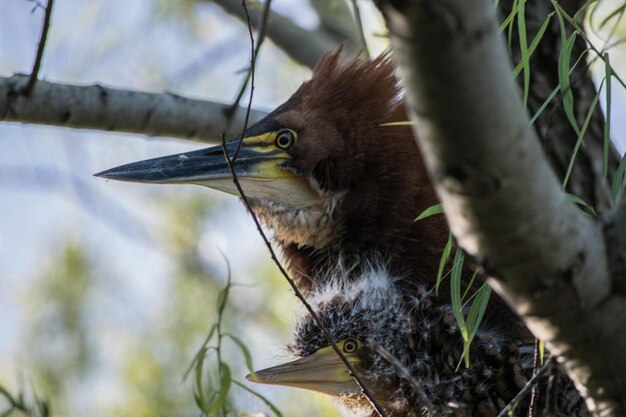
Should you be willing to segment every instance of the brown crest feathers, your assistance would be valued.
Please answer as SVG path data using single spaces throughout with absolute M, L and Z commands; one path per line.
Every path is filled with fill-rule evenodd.
M 397 107 L 402 104 L 402 90 L 395 75 L 395 68 L 390 52 L 385 52 L 372 60 L 368 60 L 358 57 L 351 60 L 346 60 L 343 53 L 342 47 L 335 51 L 327 53 L 319 60 L 314 68 L 311 80 L 305 82 L 294 95 L 294 99 L 303 100 L 305 108 L 322 109 L 327 112 L 339 111 L 344 112 L 359 112 L 358 116 L 364 118 L 373 117 L 379 120 L 386 120 L 396 112 Z

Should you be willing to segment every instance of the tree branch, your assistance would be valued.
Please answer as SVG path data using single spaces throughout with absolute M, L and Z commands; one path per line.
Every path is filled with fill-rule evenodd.
M 45 10 L 44 18 L 40 40 L 38 44 L 36 55 L 32 70 L 27 83 L 22 92 L 25 96 L 29 96 L 37 80 L 41 64 L 49 30 L 53 4 L 54 0 L 48 0 Z
M 42 124 L 71 128 L 99 130 L 142 134 L 149 136 L 163 136 L 211 142 L 217 142 L 228 121 L 225 112 L 230 106 L 225 104 L 186 98 L 170 93 L 157 94 L 114 89 L 98 85 L 86 86 L 78 86 L 39 81 L 34 87 L 31 95 L 27 97 L 21 94 L 22 87 L 27 81 L 28 75 L 15 75 L 9 78 L 0 77 L 0 121 Z M 245 109 L 241 107 L 236 113 L 230 127 L 225 133 L 229 137 L 239 134 L 244 121 Z M 251 123 L 258 121 L 264 116 L 266 112 L 252 110 L 250 114 Z
M 305 66 L 312 68 L 323 53 L 337 48 L 343 40 L 325 28 L 321 28 L 313 31 L 305 29 L 293 23 L 289 18 L 272 11 L 267 24 L 267 35 L 277 46 L 285 51 L 291 58 Z M 246 16 L 239 0 L 211 0 L 228 13 L 236 17 L 245 24 Z M 251 4 L 249 12 L 252 25 L 256 30 L 262 19 L 260 9 Z M 355 45 L 349 43 L 347 51 L 356 53 Z
M 602 228 L 568 202 L 543 153 L 535 132 L 530 126 L 515 83 L 509 58 L 497 24 L 493 0 L 378 1 L 389 28 L 401 75 L 404 79 L 421 149 L 443 205 L 451 228 L 460 245 L 482 265 L 492 277 L 490 283 L 519 313 L 536 336 L 544 340 L 552 353 L 563 363 L 592 410 L 602 416 L 626 416 L 626 362 L 622 359 L 626 348 L 626 304 L 623 293 L 615 292 L 609 275 Z

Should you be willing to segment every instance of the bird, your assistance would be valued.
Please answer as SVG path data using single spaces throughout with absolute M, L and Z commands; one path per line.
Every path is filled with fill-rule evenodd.
M 526 335 L 520 327 L 504 325 L 498 317 L 488 313 L 478 329 L 469 351 L 470 359 L 469 366 L 465 368 L 462 356 L 464 347 L 462 333 L 454 317 L 453 307 L 425 287 L 411 294 L 404 293 L 395 283 L 395 279 L 384 266 L 370 264 L 355 280 L 343 279 L 341 270 L 316 288 L 310 297 L 310 303 L 316 314 L 377 401 L 389 417 L 411 416 L 430 417 L 438 416 L 495 417 L 512 401 L 529 380 L 533 374 L 534 348 L 533 342 L 523 342 Z M 330 346 L 318 323 L 308 311 L 297 320 L 294 341 L 287 347 L 296 360 L 248 374 L 247 379 L 253 382 L 302 388 L 332 395 L 353 415 L 373 417 L 377 415 L 344 364 Z M 535 415 L 591 417 L 583 400 L 563 369 L 555 364 L 551 382 L 543 375 L 538 382 L 539 393 L 551 388 L 554 399 L 549 401 L 547 395 L 538 395 L 534 403 Z M 512 407 L 510 416 L 529 416 L 529 398 L 522 398 Z
M 291 97 L 261 120 L 224 145 L 231 159 L 237 153 L 234 168 L 252 210 L 263 224 L 273 232 L 273 238 L 282 250 L 287 267 L 304 294 L 315 286 L 314 280 L 327 275 L 339 262 L 354 264 L 353 273 L 358 275 L 358 265 L 369 259 L 385 258 L 393 274 L 408 276 L 404 283 L 411 283 L 411 277 L 435 281 L 441 252 L 448 239 L 448 226 L 442 215 L 414 222 L 417 215 L 439 202 L 423 163 L 409 124 L 401 86 L 395 75 L 391 53 L 384 53 L 372 60 L 357 58 L 346 61 L 340 48 L 323 56 L 314 68 L 311 79 L 303 83 Z M 152 183 L 192 183 L 238 195 L 221 144 L 208 148 L 131 163 L 101 172 L 95 175 L 116 180 Z

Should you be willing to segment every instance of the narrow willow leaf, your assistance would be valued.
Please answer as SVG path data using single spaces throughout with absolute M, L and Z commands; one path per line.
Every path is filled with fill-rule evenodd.
M 418 221 L 432 216 L 435 215 L 444 213 L 443 212 L 443 208 L 442 204 L 437 204 L 428 208 L 423 211 L 416 217 L 414 221 Z
M 544 363 L 545 353 L 545 343 L 543 340 L 539 340 L 539 355 L 540 363 L 542 364 Z
M 524 107 L 527 107 L 530 84 L 530 54 L 528 50 L 525 17 L 525 4 L 526 0 L 519 0 L 517 18 L 520 51 L 521 55 L 521 62 L 523 65 L 524 78 L 523 95 L 523 99 Z
M 380 127 L 384 127 L 403 126 L 410 126 L 415 124 L 415 122 L 413 121 L 398 121 L 394 122 L 388 122 L 379 124 Z
M 464 347 L 462 357 L 467 367 L 469 367 L 470 361 L 469 353 L 471 344 L 477 332 L 487 307 L 491 292 L 491 287 L 485 282 L 477 292 L 467 317 L 466 324 L 469 333 L 468 340 L 464 342 Z
M 570 193 L 566 193 L 566 198 L 570 201 L 581 206 L 594 215 L 596 214 L 594 207 L 589 204 L 581 198 L 578 196 Z
M 277 417 L 283 417 L 283 415 L 277 407 L 268 399 L 264 396 L 253 390 L 241 383 L 233 379 L 233 384 L 237 385 L 249 393 L 258 398 L 266 404 L 274 414 Z
M 574 148 L 573 153 L 568 166 L 565 177 L 562 184 L 562 188 L 565 189 L 567 186 L 573 167 L 576 158 L 580 147 L 587 129 L 596 107 L 598 102 L 602 86 L 604 82 L 604 80 L 598 89 L 594 98 L 591 104 L 587 114 L 583 123 L 582 129 L 578 133 L 578 138 Z
M 453 243 L 453 235 L 449 234 L 447 243 L 444 248 L 440 260 L 436 280 L 435 293 L 438 294 L 439 287 L 441 282 L 443 278 L 443 272 L 448 261 L 450 256 Z
M 530 59 L 535 51 L 545 32 L 549 24 L 551 19 L 555 12 L 551 12 L 544 21 L 542 25 L 528 48 L 528 58 Z M 513 72 L 514 77 L 517 77 L 521 71 L 526 65 L 528 62 L 522 58 L 515 68 Z
M 217 300 L 217 307 L 218 317 L 221 317 L 227 302 L 229 295 L 231 285 L 229 283 L 219 292 Z
M 466 288 L 461 298 L 461 301 L 465 303 L 468 302 L 469 302 L 469 300 L 465 301 L 465 298 L 472 287 L 473 284 L 479 272 L 478 271 L 474 271 Z M 471 296 L 470 299 L 471 301 Z
M 185 372 L 183 377 L 183 381 L 185 381 L 191 371 L 200 359 L 205 356 L 207 351 L 206 347 L 215 333 L 218 324 L 214 324 L 209 331 L 201 347 L 196 354 L 188 368 Z
M 616 25 L 621 20 L 623 16 L 626 9 L 626 3 L 624 4 L 623 4 L 617 8 L 606 17 L 603 20 L 600 24 L 599 28 L 601 29 L 613 18 L 617 16 L 617 20 Z
M 207 406 L 205 413 L 208 414 L 214 413 L 218 411 L 226 405 L 226 401 L 232 384 L 232 381 L 230 369 L 227 364 L 222 362 L 219 366 L 220 382 L 220 388 L 218 394 L 214 400 L 210 403 Z
M 532 126 L 545 109 L 552 101 L 556 95 L 560 90 L 560 86 L 555 87 L 555 88 L 544 102 L 533 116 L 530 121 L 529 124 Z
M 499 28 L 499 32 L 502 32 L 512 23 L 516 16 L 518 8 L 517 7 L 517 1 L 514 1 L 513 4 L 511 11 L 509 14 L 503 21 Z
M 248 348 L 242 340 L 234 335 L 228 333 L 224 333 L 224 336 L 229 337 L 237 346 L 241 352 L 244 357 L 245 363 L 246 363 L 246 367 L 249 372 L 253 372 L 254 370 L 252 359 L 252 356 Z
M 203 383 L 203 371 L 204 361 L 207 349 L 208 348 L 201 348 L 201 354 L 198 359 L 195 366 L 194 395 L 196 399 L 196 402 L 201 410 L 207 414 L 206 407 L 207 409 L 207 400 L 205 396 L 205 391 Z
M 613 201 L 616 202 L 622 188 L 622 184 L 624 175 L 624 172 L 626 168 L 626 152 L 625 152 L 616 171 L 613 181 L 611 193 Z
M 569 78 L 571 54 L 576 38 L 576 33 L 572 33 L 563 45 L 558 61 L 558 73 L 560 88 L 562 95 L 562 100 L 565 113 L 574 131 L 578 134 L 580 130 L 574 113 L 574 99 Z
M 611 142 L 610 137 L 611 109 L 611 87 L 612 69 L 609 58 L 609 54 L 605 53 L 603 56 L 603 60 L 605 64 L 605 78 L 606 82 L 605 89 L 605 106 L 606 114 L 604 128 L 604 137 L 603 160 L 604 164 L 603 177 L 606 181 L 608 174 L 609 160 L 610 146 Z
M 469 335 L 464 316 L 461 300 L 461 284 L 462 268 L 464 260 L 464 256 L 461 250 L 457 249 L 453 262 L 451 277 L 451 298 L 453 313 L 464 341 L 467 342 L 469 338 Z M 468 360 L 465 365 L 469 366 Z

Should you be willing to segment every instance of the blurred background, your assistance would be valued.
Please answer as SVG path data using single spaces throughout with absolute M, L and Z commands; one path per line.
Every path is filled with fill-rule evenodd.
M 225 330 L 241 339 L 250 349 L 255 368 L 270 366 L 288 358 L 284 346 L 290 340 L 293 316 L 300 306 L 283 278 L 279 275 L 249 217 L 237 199 L 194 186 L 152 186 L 111 182 L 92 177 L 93 173 L 127 162 L 198 148 L 201 144 L 171 139 L 4 123 L 0 123 L 0 386 L 49 400 L 53 415 L 99 416 L 198 415 L 191 381 L 182 379 L 217 316 L 217 295 L 227 282 L 230 264 L 233 284 L 223 317 Z M 155 92 L 170 91 L 184 96 L 232 103 L 243 81 L 250 51 L 247 27 L 210 1 L 194 0 L 56 0 L 41 76 L 48 81 L 82 84 L 96 83 L 119 88 Z M 0 76 L 30 72 L 41 28 L 43 10 L 29 0 L 0 0 Z M 265 41 L 257 65 L 253 108 L 268 110 L 282 103 L 310 74 L 310 70 L 293 61 L 269 40 Z M 285 388 L 252 386 L 245 381 L 245 359 L 235 344 L 225 339 L 223 352 L 234 378 L 270 399 L 287 416 L 339 415 L 331 401 L 320 395 Z M 319 12 L 307 0 L 274 0 L 271 7 L 306 29 L 316 29 L 320 24 Z M 360 3 L 368 43 L 374 56 L 387 47 L 382 22 L 370 1 Z M 612 135 L 621 154 L 625 151 L 626 97 L 618 84 L 614 82 Z M 233 387 L 229 402 L 244 415 L 270 414 L 266 403 L 239 387 Z M 623 78 L 626 74 L 623 49 L 619 43 L 610 50 L 612 64 Z M 626 26 L 620 25 L 610 39 L 618 40 L 626 35 Z M 612 11 L 620 2 L 606 0 L 602 7 Z M 610 34 L 601 32 L 593 38 L 602 44 Z

